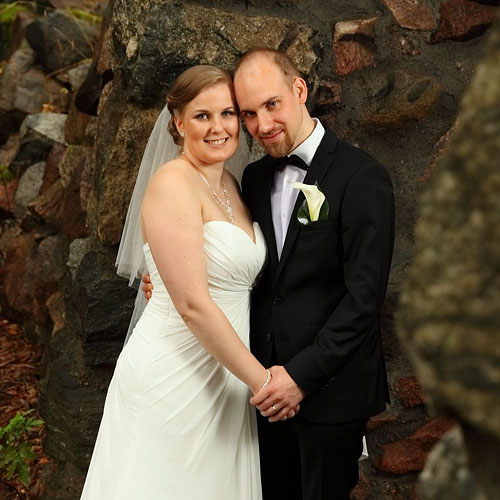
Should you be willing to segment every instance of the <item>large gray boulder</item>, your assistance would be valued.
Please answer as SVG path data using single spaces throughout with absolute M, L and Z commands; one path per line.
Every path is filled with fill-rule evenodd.
M 115 4 L 112 22 L 113 31 L 118 50 L 114 57 L 124 61 L 120 74 L 123 82 L 127 83 L 129 98 L 143 105 L 151 106 L 163 100 L 167 90 L 181 71 L 195 64 L 210 64 L 232 70 L 241 54 L 254 47 L 268 46 L 285 50 L 294 59 L 305 76 L 313 83 L 315 66 L 319 60 L 312 43 L 314 31 L 309 25 L 297 23 L 287 19 L 268 16 L 248 16 L 215 8 L 207 8 L 199 5 L 172 1 L 156 1 L 150 2 L 117 0 Z M 144 9 L 144 3 L 148 4 L 148 9 Z

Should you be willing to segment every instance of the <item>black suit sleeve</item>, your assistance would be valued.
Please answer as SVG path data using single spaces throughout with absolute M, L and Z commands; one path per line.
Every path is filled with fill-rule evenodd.
M 313 393 L 328 383 L 351 358 L 367 336 L 374 333 L 374 328 L 378 328 L 379 312 L 385 295 L 392 256 L 394 233 L 394 203 L 391 180 L 385 169 L 374 162 L 358 170 L 349 181 L 345 189 L 341 212 L 344 280 L 346 292 L 314 339 L 314 343 L 296 354 L 284 367 L 299 386 L 308 394 Z

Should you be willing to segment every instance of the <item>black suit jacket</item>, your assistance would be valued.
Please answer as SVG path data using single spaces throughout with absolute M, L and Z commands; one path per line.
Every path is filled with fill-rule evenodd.
M 303 181 L 309 184 L 317 183 L 329 202 L 329 220 L 315 221 L 306 226 L 299 224 L 295 215 L 305 196 L 300 192 L 292 214 L 280 260 L 278 260 L 271 211 L 270 193 L 274 172 L 271 158 L 267 156 L 245 168 L 242 181 L 243 196 L 255 221 L 261 226 L 268 245 L 268 263 L 252 293 L 251 322 L 251 350 L 265 366 L 270 366 L 273 344 L 278 364 L 284 365 L 289 374 L 306 393 L 299 415 L 314 423 L 338 423 L 366 418 L 384 410 L 388 395 L 386 374 L 381 345 L 379 314 L 386 291 L 394 240 L 394 204 L 391 180 L 385 169 L 366 153 L 338 139 L 328 128 Z

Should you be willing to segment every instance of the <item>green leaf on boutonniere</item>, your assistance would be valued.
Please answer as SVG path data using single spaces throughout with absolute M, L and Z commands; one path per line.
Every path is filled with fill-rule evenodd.
M 297 213 L 297 219 L 301 225 L 306 225 L 310 223 L 309 212 L 307 205 L 307 201 L 305 199 L 302 204 L 300 206 Z

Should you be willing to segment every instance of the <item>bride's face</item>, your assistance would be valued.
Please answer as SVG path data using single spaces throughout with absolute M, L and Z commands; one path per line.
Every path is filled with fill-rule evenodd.
M 178 130 L 184 132 L 184 151 L 203 164 L 214 164 L 227 160 L 235 151 L 238 145 L 239 129 L 239 119 L 232 90 L 226 83 L 222 82 L 205 89 L 183 108 L 183 112 L 175 119 Z

